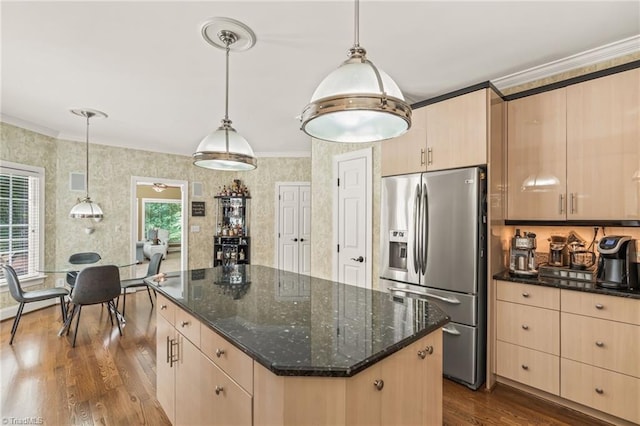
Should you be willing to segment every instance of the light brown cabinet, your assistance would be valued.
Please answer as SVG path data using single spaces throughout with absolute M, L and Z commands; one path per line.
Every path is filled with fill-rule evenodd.
M 559 316 L 560 294 L 558 289 L 501 281 L 496 282 L 496 374 L 556 395 L 560 393 L 559 373 L 560 363 L 560 320 Z
M 431 171 L 486 164 L 490 109 L 490 88 L 475 91 L 416 109 L 412 113 L 412 127 L 405 135 L 382 142 L 382 156 L 381 175 L 386 176 Z
M 634 69 L 508 102 L 508 134 L 507 149 L 508 163 L 507 218 L 513 220 L 640 220 L 640 76 L 640 69 Z
M 439 329 L 396 353 L 349 378 L 315 377 L 291 377 L 277 376 L 258 364 L 254 362 L 254 424 L 285 425 L 315 424 L 338 425 L 423 425 L 442 424 L 442 331 Z

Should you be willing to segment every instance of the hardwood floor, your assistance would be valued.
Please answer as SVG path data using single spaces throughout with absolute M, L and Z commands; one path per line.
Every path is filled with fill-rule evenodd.
M 0 416 L 3 424 L 25 424 L 24 419 L 31 419 L 31 424 L 60 425 L 170 425 L 155 397 L 155 310 L 151 310 L 147 294 L 141 291 L 127 297 L 127 323 L 123 330 L 124 336 L 120 337 L 116 327 L 111 325 L 105 310 L 100 305 L 83 308 L 76 348 L 71 348 L 71 337 L 58 337 L 57 332 L 61 325 L 59 308 L 52 307 L 24 315 L 12 347 L 9 342 L 12 319 L 0 322 L 0 371 L 1 395 Z M 459 384 L 444 380 L 444 425 L 603 425 L 607 424 L 571 410 L 550 403 L 499 384 L 492 392 L 480 391 L 474 392 Z

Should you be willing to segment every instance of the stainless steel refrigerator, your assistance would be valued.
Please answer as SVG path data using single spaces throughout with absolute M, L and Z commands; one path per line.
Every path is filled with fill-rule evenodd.
M 408 297 L 425 298 L 434 302 L 446 312 L 452 321 L 443 328 L 444 352 L 444 375 L 473 389 L 479 388 L 485 380 L 486 366 L 486 183 L 484 170 L 479 167 L 467 168 L 388 177 L 382 178 L 380 274 L 382 288 L 393 293 L 399 304 Z

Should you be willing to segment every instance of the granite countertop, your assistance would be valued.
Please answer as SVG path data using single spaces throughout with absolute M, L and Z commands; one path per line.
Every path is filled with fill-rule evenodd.
M 389 293 L 371 290 L 257 265 L 238 265 L 232 268 L 220 267 L 170 273 L 160 282 L 149 279 L 145 281 L 186 311 L 190 313 L 275 374 L 286 376 L 320 376 L 349 377 L 368 367 L 446 324 L 450 319 L 437 306 L 425 300 L 395 297 Z
M 494 279 L 527 284 L 539 285 L 558 288 L 616 296 L 636 299 L 640 299 L 640 292 L 633 292 L 606 288 L 598 286 L 594 280 L 575 280 L 544 276 L 530 277 L 517 276 L 509 273 L 509 271 L 503 271 L 493 276 Z

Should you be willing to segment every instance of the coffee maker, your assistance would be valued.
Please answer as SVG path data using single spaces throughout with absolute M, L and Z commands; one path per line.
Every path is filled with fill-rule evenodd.
M 600 255 L 598 263 L 597 278 L 597 282 L 601 287 L 625 290 L 638 290 L 638 263 L 639 263 L 637 251 L 638 241 L 633 239 L 629 236 L 619 236 L 611 235 L 602 238 L 598 245 L 598 251 Z
M 567 257 L 567 237 L 560 235 L 551 235 L 549 239 L 549 247 L 548 264 L 551 266 L 562 267 L 567 265 L 566 259 Z
M 526 233 L 520 234 L 520 229 L 516 229 L 515 234 L 511 241 L 510 258 L 510 263 L 509 270 L 513 275 L 530 276 L 538 276 L 537 264 L 535 256 L 536 244 L 536 235 L 533 233 Z

